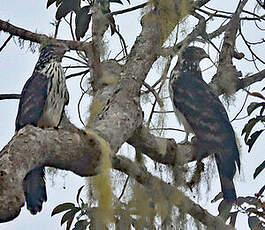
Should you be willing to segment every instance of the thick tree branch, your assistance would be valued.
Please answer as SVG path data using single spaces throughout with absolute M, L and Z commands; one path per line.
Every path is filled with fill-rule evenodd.
M 129 138 L 127 142 L 131 145 L 135 147 L 135 149 L 142 153 L 148 155 L 153 161 L 161 163 L 171 165 L 179 164 L 183 164 L 195 160 L 196 151 L 194 147 L 190 144 L 176 144 L 175 139 L 170 139 L 157 137 L 149 132 L 145 127 L 141 127 L 136 130 L 133 136 Z
M 233 230 L 234 228 L 228 225 L 226 225 L 220 217 L 216 217 L 212 215 L 205 210 L 200 206 L 188 198 L 183 192 L 179 190 L 167 183 L 161 180 L 147 172 L 145 168 L 126 158 L 121 156 L 114 156 L 112 159 L 113 167 L 118 170 L 123 172 L 134 178 L 136 181 L 145 186 L 145 189 L 149 190 L 153 200 L 165 198 L 164 202 L 168 202 L 175 205 L 192 216 L 194 218 L 198 220 L 210 229 L 216 229 Z
M 224 39 L 219 58 L 218 68 L 217 69 L 217 74 L 213 78 L 211 83 L 216 83 L 211 85 L 218 94 L 223 93 L 227 95 L 231 95 L 235 93 L 237 89 L 238 78 L 241 77 L 241 73 L 233 65 L 232 59 L 234 55 L 235 44 L 238 30 L 240 26 L 240 16 L 248 0 L 242 0 L 239 4 L 236 10 L 228 24 L 225 32 Z
M 125 65 L 121 67 L 115 74 L 119 80 L 118 84 L 109 84 L 103 89 L 96 87 L 97 94 L 102 96 L 103 109 L 91 126 L 91 130 L 103 138 L 111 147 L 113 153 L 117 152 L 123 143 L 127 141 L 139 150 L 155 160 L 165 164 L 185 163 L 194 159 L 194 152 L 192 145 L 178 146 L 173 140 L 155 137 L 142 128 L 142 111 L 139 105 L 140 89 L 149 71 L 159 54 L 162 45 L 181 18 L 177 20 L 168 28 L 164 28 L 162 33 L 163 18 L 165 13 L 160 10 L 153 9 L 141 19 L 142 30 L 133 47 Z M 50 129 L 45 130 L 29 126 L 20 130 L 4 148 L 0 154 L 0 183 L 1 187 L 0 206 L 0 222 L 11 220 L 16 217 L 24 203 L 24 197 L 22 187 L 22 182 L 27 172 L 37 166 L 44 165 L 73 171 L 81 176 L 91 176 L 98 173 L 98 164 L 101 152 L 100 144 L 95 136 L 77 129 L 68 122 L 64 120 L 63 129 L 58 130 Z M 133 177 L 139 182 L 153 190 L 157 189 L 162 193 L 165 189 L 178 207 L 185 207 L 188 213 L 205 224 L 217 228 L 227 229 L 219 219 L 212 216 L 200 207 L 191 201 L 182 193 L 171 186 L 148 173 L 133 162 L 121 157 L 113 156 L 113 164 L 115 168 Z M 53 39 L 41 34 L 33 33 L 24 29 L 16 27 L 7 22 L 0 20 L 0 30 L 30 41 L 40 43 L 44 40 Z M 90 56 L 91 43 L 65 40 L 56 40 L 64 42 L 72 49 L 83 50 Z M 199 7 L 210 1 L 195 1 L 194 7 Z M 91 72 L 95 71 L 98 66 L 91 66 Z M 183 205 L 188 201 L 189 207 Z M 189 152 L 188 156 L 183 154 Z
M 72 171 L 81 176 L 93 176 L 99 172 L 98 164 L 100 158 L 101 150 L 99 142 L 95 137 L 75 128 L 70 131 L 63 129 L 42 129 L 31 126 L 26 126 L 17 133 L 1 152 L 0 159 L 0 182 L 1 186 L 0 207 L 0 221 L 3 222 L 14 219 L 19 214 L 20 210 L 24 203 L 24 199 L 22 187 L 22 181 L 27 172 L 31 169 L 40 165 L 44 165 Z M 113 167 L 131 176 L 148 189 L 155 191 L 162 195 L 166 192 L 171 202 L 172 200 L 177 207 L 186 207 L 185 211 L 204 224 L 208 226 L 222 226 L 222 229 L 231 229 L 230 227 L 226 227 L 220 219 L 211 215 L 184 195 L 182 192 L 153 176 L 140 166 L 130 160 L 123 157 L 119 157 L 113 156 Z
M 238 89 L 242 89 L 247 87 L 259 81 L 262 81 L 265 77 L 265 70 L 263 70 L 259 72 L 252 75 L 251 75 L 239 80 L 240 81 L 238 85 Z
M 89 42 L 82 42 L 78 41 L 68 40 L 55 39 L 44 34 L 34 33 L 25 29 L 18 27 L 15 26 L 7 22 L 0 19 L 0 31 L 3 31 L 9 33 L 10 35 L 19 37 L 21 39 L 41 44 L 45 41 L 55 41 L 62 42 L 68 45 L 68 47 L 72 50 L 86 51 L 90 51 L 91 47 L 89 46 L 91 46 Z
M 24 197 L 22 187 L 22 182 L 27 172 L 38 166 L 45 165 L 63 169 L 70 170 L 81 176 L 89 176 L 97 174 L 96 168 L 100 155 L 100 146 L 97 140 L 92 135 L 88 135 L 77 129 L 73 132 L 66 131 L 62 129 L 57 130 L 51 129 L 44 130 L 30 126 L 27 126 L 20 130 L 3 149 L 0 154 L 0 182 L 1 186 L 0 207 L 0 222 L 5 222 L 13 219 L 19 214 L 20 208 L 24 203 Z

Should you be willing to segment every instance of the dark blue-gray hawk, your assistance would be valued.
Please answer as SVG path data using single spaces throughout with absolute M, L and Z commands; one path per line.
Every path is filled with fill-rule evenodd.
M 32 75 L 25 84 L 22 91 L 16 121 L 16 132 L 28 124 L 41 128 L 58 127 L 59 123 L 60 123 L 65 105 L 68 104 L 69 97 L 66 85 L 65 76 L 61 64 L 62 57 L 69 48 L 65 45 L 61 43 L 55 43 L 44 46 L 41 50 L 39 58 Z M 33 215 L 42 210 L 42 203 L 47 200 L 46 187 L 44 177 L 44 167 L 38 167 L 29 172 L 24 179 L 23 183 L 23 187 L 26 199 L 27 207 Z
M 213 93 L 208 85 L 202 78 L 202 74 L 199 65 L 200 61 L 204 58 L 208 57 L 207 53 L 202 48 L 191 46 L 185 49 L 171 73 L 169 85 L 169 90 L 174 109 L 178 120 L 182 123 L 187 134 L 190 133 L 195 133 L 195 144 L 200 153 L 214 153 L 218 169 L 224 200 L 232 201 L 236 201 L 236 194 L 233 179 L 236 169 L 236 164 L 240 170 L 240 160 L 234 132 L 224 107 L 217 96 Z M 198 154 L 197 159 L 203 158 L 201 154 Z

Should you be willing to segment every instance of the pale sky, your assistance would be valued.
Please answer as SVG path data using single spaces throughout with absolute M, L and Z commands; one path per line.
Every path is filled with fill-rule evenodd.
M 75 202 L 75 196 L 78 188 L 84 184 L 84 180 L 78 176 L 71 173 L 68 173 L 64 180 L 62 177 L 55 177 L 55 186 L 51 186 L 51 180 L 47 179 L 48 195 L 48 202 L 44 203 L 43 209 L 41 213 L 35 216 L 31 216 L 27 210 L 23 208 L 19 217 L 12 221 L 4 224 L 0 224 L 0 230 L 7 230 L 24 229 L 29 230 L 42 229 L 65 229 L 65 225 L 60 228 L 60 219 L 62 215 L 56 216 L 51 218 L 50 215 L 54 207 L 60 203 L 67 202 Z M 22 1 L 17 0 L 11 1 L 5 0 L 1 0 L 0 18 L 7 21 L 16 26 L 22 27 L 28 30 L 51 35 L 55 29 L 50 23 L 54 21 L 55 9 L 54 5 L 46 10 L 46 1 L 36 1 L 32 0 Z M 0 89 L 0 94 L 9 93 L 20 93 L 25 82 L 30 76 L 38 57 L 38 52 L 33 53 L 28 50 L 28 43 L 26 42 L 23 50 L 19 48 L 17 40 L 15 38 L 16 43 L 10 42 L 0 54 L 0 76 L 1 80 Z M 238 196 L 252 195 L 261 188 L 265 180 L 265 174 L 264 172 L 254 180 L 252 176 L 256 168 L 264 159 L 263 147 L 264 145 L 264 135 L 262 135 L 254 146 L 252 152 L 249 154 L 241 136 L 241 131 L 246 120 L 233 122 L 234 129 L 242 145 L 241 156 L 242 154 L 242 171 L 240 176 L 236 175 L 235 184 Z M 1 149 L 5 146 L 14 134 L 14 127 L 18 104 L 18 100 L 2 100 L 0 103 L 0 128 L 1 132 L 0 141 L 0 145 Z M 130 47 L 134 41 L 140 30 L 139 23 L 139 12 L 116 17 L 116 23 L 124 36 Z M 71 120 L 77 125 L 81 127 L 77 114 L 77 102 L 80 96 L 79 83 L 80 78 L 72 79 L 67 82 L 70 94 L 70 103 L 67 109 L 68 114 Z M 212 190 L 209 195 L 209 200 L 204 199 L 199 203 L 206 208 L 213 214 L 217 214 L 217 206 L 209 203 L 210 201 L 220 190 L 219 180 L 217 178 L 213 183 Z M 245 94 L 239 91 L 235 96 L 235 101 L 227 108 L 230 118 L 233 118 L 240 108 L 244 100 Z M 237 1 L 225 0 L 221 2 L 216 0 L 210 5 L 225 10 L 234 11 Z M 245 75 L 256 71 L 248 62 L 234 61 L 238 69 Z M 120 49 L 119 41 L 116 35 L 109 39 L 109 50 L 112 51 L 111 55 L 115 55 Z M 254 28 L 250 27 L 244 29 L 245 34 L 247 34 L 249 39 L 255 41 L 262 38 L 262 34 L 258 34 L 254 32 Z M 237 222 L 238 229 L 248 229 L 246 216 L 241 216 Z M 178 123 L 174 116 L 170 116 L 167 121 L 167 127 L 177 127 Z M 184 138 L 177 133 L 173 132 L 168 132 L 167 137 L 173 137 L 178 141 Z M 88 106 L 88 98 L 83 102 L 82 113 L 84 119 Z M 214 74 L 213 70 L 203 72 L 206 82 Z M 68 32 L 61 29 L 59 32 L 59 37 L 65 39 L 69 38 Z M 0 47 L 9 35 L 2 32 L 0 34 Z M 124 0 L 124 6 L 112 4 L 117 9 L 123 9 L 129 6 L 126 0 Z M 153 82 L 157 69 L 153 69 L 148 80 Z M 260 90 L 263 86 L 259 83 L 252 86 L 251 89 Z M 202 61 L 202 70 L 210 65 L 209 61 Z M 140 0 L 132 0 L 133 4 L 131 6 L 139 4 L 146 1 Z M 194 22 L 190 19 L 188 28 L 192 29 Z M 245 51 L 245 46 L 239 45 L 239 51 Z M 258 52 L 262 57 L 263 49 Z M 214 56 L 214 50 L 210 51 Z M 150 108 L 144 108 L 147 112 Z M 244 111 L 241 116 L 246 115 Z M 171 103 L 168 108 L 171 110 Z M 264 69 L 264 65 L 259 67 Z M 247 100 L 249 105 L 251 100 Z M 174 60 L 173 66 L 177 60 Z

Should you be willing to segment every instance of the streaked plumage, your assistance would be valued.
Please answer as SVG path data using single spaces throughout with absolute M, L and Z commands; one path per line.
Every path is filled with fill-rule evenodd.
M 64 54 L 68 49 L 65 44 L 58 43 L 48 45 L 41 49 L 39 58 L 32 75 L 25 84 L 22 91 L 16 121 L 16 132 L 28 124 L 43 128 L 52 127 L 58 127 L 62 116 L 65 105 L 68 104 L 69 97 L 66 85 L 65 76 L 60 63 Z M 24 179 L 23 184 L 27 205 L 27 207 L 33 215 L 42 210 L 42 203 L 47 200 L 46 190 L 44 176 L 44 167 L 38 167 L 29 172 Z
M 238 149 L 236 144 L 235 135 L 224 107 L 217 96 L 213 93 L 208 85 L 203 81 L 199 64 L 202 59 L 208 56 L 203 49 L 196 47 L 187 47 L 178 62 L 171 72 L 169 87 L 170 94 L 175 111 L 179 121 L 183 123 L 185 131 L 188 133 L 194 133 L 196 137 L 198 146 L 202 152 L 214 153 L 218 169 L 223 195 L 225 200 L 235 201 L 236 195 L 233 179 L 236 169 L 235 163 L 240 167 L 240 162 Z M 197 156 L 199 160 L 202 156 Z

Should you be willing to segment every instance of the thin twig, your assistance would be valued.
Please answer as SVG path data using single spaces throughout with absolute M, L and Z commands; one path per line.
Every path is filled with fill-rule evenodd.
M 0 53 L 8 43 L 13 36 L 12 34 L 10 35 L 9 36 L 7 39 L 0 48 Z
M 128 174 L 124 185 L 121 193 L 119 197 L 118 196 L 118 200 L 120 200 L 124 194 L 126 188 L 129 180 L 129 176 Z
M 78 113 L 79 119 L 83 126 L 85 127 L 86 126 L 82 119 L 81 114 L 80 108 L 81 102 L 84 96 L 88 91 L 88 89 L 86 92 L 82 92 L 82 94 L 78 102 Z
M 81 72 L 80 72 L 68 75 L 67 77 L 66 75 L 66 79 L 69 79 L 73 77 L 79 76 L 83 74 L 87 75 L 86 74 L 90 71 L 89 69 Z
M 252 49 L 250 45 L 246 39 L 242 32 L 241 27 L 239 27 L 239 32 L 243 40 L 251 53 L 254 57 L 258 59 L 261 63 L 265 64 L 265 61 L 264 61 L 256 55 L 254 51 Z
M 241 112 L 242 112 L 244 107 L 245 107 L 247 100 L 247 99 L 249 95 L 248 93 L 247 93 L 244 101 L 243 104 L 238 112 L 235 116 L 230 122 L 232 122 L 236 120 L 237 120 L 237 118 Z
M 125 41 L 123 37 L 120 33 L 116 28 L 117 27 L 114 27 L 114 31 L 116 32 L 119 37 L 121 43 L 122 49 L 125 53 L 125 55 L 123 56 L 127 57 L 128 55 L 127 46 Z
M 58 33 L 59 27 L 61 20 L 59 20 L 55 22 L 55 29 L 54 38 L 56 39 Z
M 185 132 L 185 130 L 174 128 L 151 128 L 148 130 L 162 130 L 175 131 Z
M 163 113 L 161 114 L 166 113 L 174 113 L 174 111 L 154 111 L 154 113 Z
M 19 94 L 0 94 L 0 100 L 13 99 L 20 99 L 21 95 Z
M 74 34 L 72 24 L 73 11 L 72 13 L 71 11 L 70 16 L 70 22 L 68 22 L 68 20 L 64 17 L 65 22 L 69 25 L 71 34 L 73 40 L 76 40 Z
M 78 62 L 85 65 L 88 65 L 88 63 L 84 61 L 81 61 L 81 60 L 70 56 L 64 55 L 64 58 L 67 58 Z
M 74 68 L 89 68 L 86 66 L 73 66 L 69 65 L 71 66 L 65 66 L 62 68 L 67 69 L 68 69 L 71 68 L 69 69 Z
M 153 87 L 152 87 L 148 84 L 145 82 L 143 82 L 143 84 L 151 93 L 152 91 L 152 93 L 156 99 L 160 107 L 163 107 L 163 102 L 156 91 L 155 91 Z
M 145 2 L 147 3 L 140 4 L 136 6 L 129 8 L 128 8 L 124 10 L 115 11 L 108 14 L 107 13 L 107 17 L 108 15 L 112 16 L 126 13 L 142 8 L 148 5 L 149 3 L 150 2 Z

